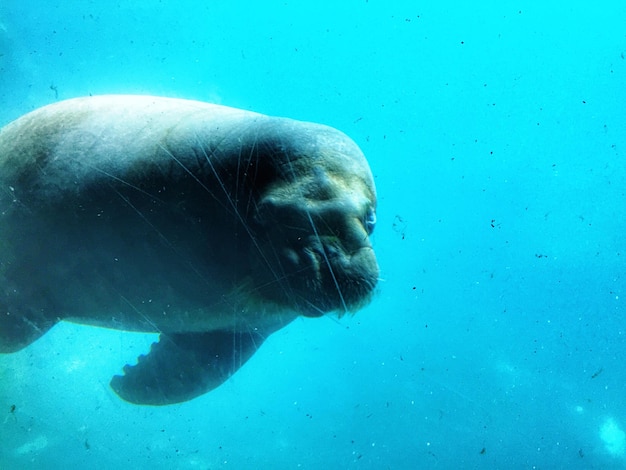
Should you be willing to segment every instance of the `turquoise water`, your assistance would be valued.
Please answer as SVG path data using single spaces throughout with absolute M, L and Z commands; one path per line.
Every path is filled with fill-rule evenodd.
M 77 96 L 110 93 L 138 93 L 197 99 L 276 115 L 329 124 L 347 133 L 360 145 L 370 162 L 379 192 L 378 224 L 373 238 L 383 277 L 373 302 L 351 318 L 300 319 L 273 335 L 242 369 L 219 389 L 183 404 L 157 408 L 125 404 L 108 387 L 109 378 L 146 350 L 156 337 L 62 323 L 24 351 L 0 357 L 0 468 L 268 469 L 369 468 L 601 469 L 626 468 L 625 336 L 626 130 L 626 7 L 622 3 L 532 2 L 488 2 L 459 6 L 457 2 L 310 1 L 225 2 L 28 2 L 4 0 L 0 8 L 0 115 L 1 125 L 39 106 Z

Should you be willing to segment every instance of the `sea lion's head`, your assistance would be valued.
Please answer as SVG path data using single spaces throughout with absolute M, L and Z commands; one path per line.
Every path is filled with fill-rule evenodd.
M 258 285 L 264 298 L 292 308 L 305 316 L 319 316 L 330 311 L 355 311 L 369 300 L 379 277 L 379 269 L 370 238 L 376 222 L 376 192 L 370 168 L 358 146 L 343 133 L 325 126 L 288 120 L 273 125 L 272 132 L 264 132 L 263 142 L 257 142 L 259 151 L 265 154 L 260 161 L 272 162 L 272 178 L 262 188 L 257 198 L 254 219 L 255 243 L 250 247 L 258 261 L 257 279 L 271 280 L 264 285 Z

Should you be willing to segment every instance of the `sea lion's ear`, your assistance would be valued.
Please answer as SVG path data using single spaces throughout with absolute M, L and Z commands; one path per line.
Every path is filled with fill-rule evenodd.
M 121 398 L 131 403 L 147 405 L 165 405 L 187 401 L 207 392 L 223 383 L 247 361 L 263 342 L 266 335 L 257 330 L 244 333 L 222 330 L 204 333 L 162 334 L 158 342 L 152 344 L 150 354 L 139 356 L 137 366 L 124 366 L 124 375 L 115 375 L 109 385 Z

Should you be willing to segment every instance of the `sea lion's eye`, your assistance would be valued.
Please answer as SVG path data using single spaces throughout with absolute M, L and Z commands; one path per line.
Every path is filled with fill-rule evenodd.
M 370 207 L 367 211 L 363 221 L 364 225 L 365 228 L 368 234 L 372 234 L 374 230 L 376 223 L 376 215 L 374 209 Z

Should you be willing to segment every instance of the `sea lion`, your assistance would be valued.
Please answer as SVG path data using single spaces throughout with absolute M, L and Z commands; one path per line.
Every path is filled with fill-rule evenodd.
M 300 315 L 316 317 L 332 311 L 354 311 L 369 301 L 380 272 L 369 237 L 375 225 L 376 194 L 371 170 L 358 146 L 344 134 L 330 127 L 194 101 L 147 96 L 112 95 L 72 99 L 40 108 L 0 129 L 0 353 L 14 352 L 28 345 L 61 320 L 125 330 L 160 333 L 160 340 L 133 366 L 125 365 L 123 375 L 113 377 L 110 386 L 121 398 L 132 403 L 162 405 L 189 400 L 220 385 L 248 359 L 268 335 Z

